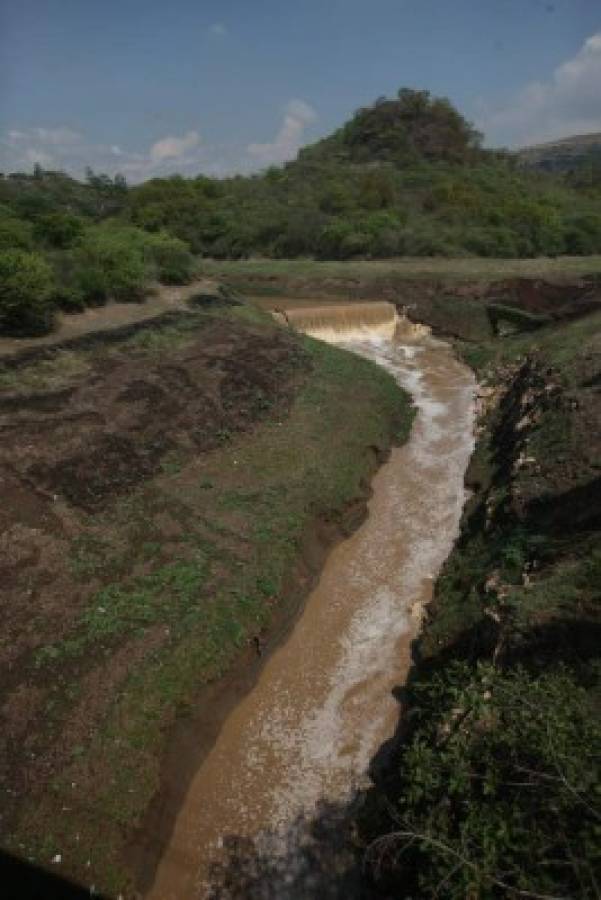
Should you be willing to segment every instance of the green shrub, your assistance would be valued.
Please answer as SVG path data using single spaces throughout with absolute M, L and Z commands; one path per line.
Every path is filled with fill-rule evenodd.
M 323 229 L 318 241 L 317 250 L 318 256 L 323 259 L 346 259 L 369 252 L 370 236 L 359 230 L 357 225 L 351 221 L 344 219 L 335 219 Z
M 547 204 L 529 198 L 514 201 L 507 209 L 507 225 L 517 234 L 519 255 L 525 257 L 540 255 L 554 256 L 564 251 L 565 245 L 565 234 L 563 222 L 559 211 Z
M 401 230 L 406 221 L 406 215 L 402 214 L 400 210 L 393 211 L 380 211 L 372 213 L 359 220 L 357 226 L 359 233 L 366 235 L 368 240 L 368 252 L 372 257 L 383 258 L 398 255 L 402 249 Z
M 486 664 L 475 669 L 455 662 L 438 675 L 413 685 L 412 734 L 399 756 L 388 831 L 373 843 L 367 857 L 394 897 L 443 897 L 455 900 L 471 897 L 595 897 L 599 872 L 598 836 L 601 792 L 598 751 L 601 729 L 589 694 L 564 669 L 534 677 L 519 669 L 507 675 Z
M 52 269 L 42 256 L 36 253 L 19 250 L 0 250 L 0 332 L 24 335 L 42 333 L 51 328 L 53 317 L 53 305 L 51 300 L 54 284 Z
M 54 305 L 68 313 L 83 312 L 90 304 L 90 299 L 86 304 L 86 299 L 82 290 L 78 285 L 59 284 L 53 292 L 52 299 Z
M 64 212 L 54 212 L 37 218 L 34 227 L 34 237 L 40 242 L 55 248 L 65 249 L 73 246 L 79 239 L 83 233 L 84 223 L 80 217 Z
M 408 227 L 402 230 L 399 235 L 401 253 L 408 256 L 447 257 L 451 258 L 464 255 L 463 249 L 459 243 L 455 243 L 452 239 L 453 232 L 436 223 L 419 222 L 413 227 Z M 456 235 L 456 240 L 460 241 L 460 236 Z
M 144 235 L 144 242 L 150 256 L 156 266 L 157 277 L 162 282 L 168 284 L 186 284 L 192 280 L 194 269 L 194 260 L 187 246 L 183 241 L 164 232 L 153 234 Z
M 343 214 L 351 210 L 354 204 L 352 194 L 346 185 L 342 182 L 334 182 L 326 184 L 318 200 L 318 205 L 320 210 L 325 213 L 334 215 Z
M 143 299 L 148 284 L 154 274 L 153 266 L 144 251 L 146 235 L 134 228 L 104 224 L 87 229 L 74 256 L 74 284 L 88 303 L 101 303 L 110 298 L 122 301 L 138 301 Z
M 588 213 L 571 217 L 566 222 L 566 249 L 569 254 L 582 255 L 593 254 L 601 252 L 601 215 L 594 213 Z
M 318 252 L 318 238 L 328 222 L 328 217 L 321 210 L 301 207 L 291 210 L 284 223 L 280 226 L 279 233 L 274 241 L 274 254 L 281 258 L 313 255 Z
M 519 255 L 519 242 L 516 235 L 508 228 L 500 226 L 496 227 L 490 227 L 472 228 L 465 233 L 462 240 L 464 246 L 469 252 L 483 257 L 514 258 Z
M 0 216 L 0 250 L 15 249 L 21 249 L 28 250 L 33 247 L 32 230 L 31 224 L 19 218 L 10 216 Z

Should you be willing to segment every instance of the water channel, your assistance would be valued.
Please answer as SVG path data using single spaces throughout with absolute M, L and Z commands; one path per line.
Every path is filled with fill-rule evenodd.
M 474 382 L 471 372 L 457 360 L 449 346 L 401 320 L 382 303 L 382 310 L 361 316 L 360 311 L 328 313 L 327 308 L 291 310 L 289 324 L 362 355 L 385 367 L 412 397 L 417 413 L 409 442 L 394 451 L 374 478 L 368 518 L 356 533 L 333 550 L 301 616 L 285 643 L 269 658 L 255 687 L 228 717 L 216 743 L 191 784 L 149 896 L 153 900 L 194 900 L 211 897 L 262 897 L 283 899 L 328 895 L 314 883 L 315 873 L 307 872 L 305 880 L 296 872 L 315 857 L 306 850 L 312 839 L 303 823 L 322 804 L 341 804 L 366 783 L 369 761 L 398 725 L 399 705 L 392 692 L 405 681 L 410 662 L 410 647 L 437 574 L 455 540 L 465 496 L 464 473 L 473 446 Z M 215 887 L 216 871 L 225 866 L 233 847 L 256 848 L 258 856 L 272 860 L 263 888 Z

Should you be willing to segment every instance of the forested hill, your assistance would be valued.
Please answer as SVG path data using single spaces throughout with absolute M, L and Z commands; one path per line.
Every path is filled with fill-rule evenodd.
M 280 257 L 313 256 L 324 259 L 406 256 L 458 256 L 527 257 L 546 255 L 595 253 L 601 249 L 601 179 L 582 185 L 544 173 L 524 172 L 512 154 L 481 149 L 481 137 L 447 100 L 431 97 L 428 92 L 401 89 L 395 99 L 380 98 L 371 106 L 358 110 L 348 123 L 328 137 L 300 151 L 297 160 L 257 176 L 216 181 L 205 179 L 155 179 L 131 191 L 129 214 L 134 222 L 145 228 L 169 227 L 199 252 L 218 257 L 236 257 L 258 254 Z
M 121 178 L 88 172 L 86 183 L 36 167 L 33 174 L 14 173 L 0 177 L 0 279 L 5 286 L 0 297 L 0 331 L 24 331 L 48 325 L 54 307 L 78 308 L 113 297 L 138 299 L 154 278 L 174 283 L 191 277 L 191 253 L 224 259 L 255 255 L 333 259 L 439 256 L 528 257 L 601 253 L 601 167 L 575 168 L 567 175 L 525 170 L 516 155 L 482 149 L 481 137 L 449 102 L 422 91 L 401 89 L 394 99 L 379 98 L 373 105 L 359 110 L 340 130 L 300 152 L 295 161 L 254 176 L 213 179 L 205 176 L 156 178 L 131 188 Z
M 418 91 L 402 88 L 395 99 L 379 97 L 372 106 L 359 109 L 345 125 L 330 136 L 300 151 L 299 161 L 320 161 L 333 160 L 358 163 L 389 162 L 401 167 L 411 166 L 424 161 L 459 163 L 473 162 L 488 155 L 480 150 L 481 136 L 444 98 L 432 98 L 428 91 Z

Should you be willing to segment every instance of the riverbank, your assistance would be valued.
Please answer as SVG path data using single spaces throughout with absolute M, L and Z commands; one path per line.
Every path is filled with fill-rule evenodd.
M 6 438 L 1 463 L 7 502 L 2 521 L 5 567 L 2 712 L 5 720 L 3 849 L 114 896 L 128 888 L 143 857 L 145 869 L 157 845 L 133 855 L 153 798 L 175 804 L 199 758 L 165 751 L 176 721 L 189 720 L 188 736 L 207 724 L 207 748 L 229 708 L 252 683 L 270 648 L 285 633 L 329 546 L 363 519 L 369 479 L 393 443 L 405 440 L 413 418 L 408 401 L 390 376 L 368 362 L 294 335 L 245 305 L 184 313 L 176 320 L 140 328 L 118 341 L 60 350 L 3 372 L 1 405 Z M 210 699 L 207 687 L 230 670 L 224 694 Z M 212 711 L 205 720 L 194 715 L 200 697 Z
M 472 281 L 489 282 L 519 278 L 563 281 L 601 272 L 601 256 L 545 257 L 530 259 L 495 259 L 478 257 L 458 258 L 418 257 L 414 258 L 402 257 L 385 260 L 345 261 L 321 261 L 310 259 L 269 259 L 255 258 L 236 260 L 218 260 L 204 259 L 202 263 L 203 275 L 225 279 L 245 279 L 251 294 L 254 280 L 263 282 L 267 291 L 270 283 L 278 291 L 284 278 L 291 289 L 303 281 L 314 283 L 325 282 L 347 282 L 350 287 L 359 282 L 374 284 L 384 279 L 398 281 Z
M 209 275 L 253 297 L 268 309 L 282 300 L 342 300 L 349 302 L 368 300 L 390 301 L 415 322 L 425 324 L 442 337 L 480 343 L 521 330 L 534 330 L 552 322 L 580 316 L 601 309 L 601 257 L 526 260 L 440 259 L 401 260 L 331 263 L 306 260 L 273 260 L 203 261 L 203 270 Z
M 149 897 L 164 900 L 180 898 L 286 898 L 358 896 L 360 879 L 337 881 L 338 851 L 314 833 L 309 823 L 316 809 L 340 808 L 359 784 L 365 784 L 370 757 L 393 730 L 398 708 L 392 688 L 405 680 L 411 641 L 419 627 L 420 610 L 430 597 L 432 581 L 453 543 L 464 499 L 463 474 L 472 446 L 473 378 L 444 344 L 408 333 L 383 337 L 377 325 L 352 320 L 353 307 L 347 319 L 321 308 L 303 319 L 304 328 L 316 327 L 332 339 L 349 341 L 343 345 L 385 367 L 412 396 L 417 413 L 409 441 L 395 450 L 374 478 L 368 518 L 356 532 L 329 555 L 320 578 L 290 636 L 269 661 L 252 692 L 231 712 L 213 749 L 196 774 L 181 810 Z M 271 860 L 262 855 L 265 846 L 274 850 Z
M 415 654 L 415 663 L 405 694 L 393 752 L 359 814 L 371 897 L 436 896 L 444 888 L 444 897 L 486 896 L 595 897 L 600 874 L 595 835 L 599 816 L 599 652 L 601 632 L 601 502 L 599 468 L 601 453 L 601 315 L 593 314 L 579 320 L 540 327 L 538 331 L 461 347 L 481 382 L 478 443 L 466 479 L 474 494 L 464 513 L 461 535 L 441 574 Z

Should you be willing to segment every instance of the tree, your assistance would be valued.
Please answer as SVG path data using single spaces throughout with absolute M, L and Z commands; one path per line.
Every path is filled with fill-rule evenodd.
M 81 218 L 69 213 L 55 212 L 40 216 L 36 221 L 34 228 L 34 234 L 37 240 L 56 248 L 65 249 L 74 245 L 83 233 L 84 224 Z
M 379 98 L 374 105 L 359 110 L 343 130 L 343 141 L 351 151 L 351 157 L 357 161 L 379 159 L 402 163 L 425 159 L 465 162 L 479 149 L 481 136 L 459 113 L 446 98 L 435 98 L 427 91 L 417 91 L 402 87 L 398 92 L 396 101 Z
M 95 212 L 97 216 L 102 217 L 113 215 L 123 207 L 127 193 L 127 186 L 124 176 L 116 175 L 114 181 L 109 175 L 102 173 L 95 173 L 91 167 L 86 167 L 86 181 L 95 196 L 96 204 Z
M 42 256 L 38 254 L 16 249 L 0 251 L 0 333 L 35 334 L 49 330 L 52 323 L 53 305 L 51 299 L 54 286 L 53 272 Z

